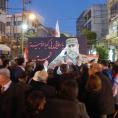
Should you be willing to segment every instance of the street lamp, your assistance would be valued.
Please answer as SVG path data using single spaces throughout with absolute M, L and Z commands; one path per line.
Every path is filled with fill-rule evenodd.
M 36 19 L 36 15 L 34 13 L 30 13 L 29 16 L 29 20 L 34 21 Z
M 22 29 L 22 39 L 21 39 L 21 52 L 23 56 L 23 52 L 24 52 L 24 39 L 25 39 L 25 35 L 24 36 L 25 32 L 27 32 L 28 28 L 30 27 L 30 25 L 28 21 L 34 21 L 36 19 L 36 15 L 32 13 L 27 14 L 28 16 L 27 16 L 28 19 L 25 18 L 24 15 L 26 15 L 26 14 L 24 14 L 24 10 L 22 15 L 22 21 L 23 21 L 23 24 L 21 25 L 21 29 Z M 28 20 L 29 19 L 29 20 Z
M 23 33 L 27 31 L 28 27 L 29 26 L 25 23 L 22 24 L 22 29 Z
M 22 35 L 21 46 L 21 50 L 23 56 L 24 48 L 24 41 L 25 35 L 24 35 L 28 28 L 28 25 L 25 23 L 23 23 L 21 27 L 22 31 Z

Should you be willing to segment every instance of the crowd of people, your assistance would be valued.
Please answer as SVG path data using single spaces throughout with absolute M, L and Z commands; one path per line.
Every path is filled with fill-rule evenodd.
M 48 68 L 48 63 L 29 62 L 25 63 L 24 58 L 20 57 L 13 60 L 9 60 L 5 57 L 0 56 L 0 118 L 114 118 L 118 118 L 117 112 L 118 110 L 118 62 L 111 63 L 106 60 L 101 60 L 97 63 L 93 60 L 85 63 L 81 63 L 80 59 L 81 58 L 77 57 L 76 64 L 68 63 L 60 63 L 53 68 Z

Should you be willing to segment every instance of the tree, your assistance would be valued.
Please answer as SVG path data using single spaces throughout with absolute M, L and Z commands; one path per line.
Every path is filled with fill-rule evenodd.
M 96 33 L 91 31 L 87 29 L 83 29 L 82 34 L 86 37 L 87 41 L 87 43 L 90 49 L 92 49 L 92 46 L 96 44 Z
M 59 37 L 72 37 L 72 34 L 68 33 L 61 33 L 61 36 Z
M 108 59 L 108 49 L 104 47 L 99 46 L 99 47 L 96 48 L 96 50 L 99 55 L 99 59 L 106 60 Z

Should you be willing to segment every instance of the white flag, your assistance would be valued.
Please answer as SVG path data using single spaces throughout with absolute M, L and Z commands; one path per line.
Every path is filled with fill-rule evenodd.
M 58 20 L 57 19 L 55 30 L 55 37 L 60 37 L 60 33 Z

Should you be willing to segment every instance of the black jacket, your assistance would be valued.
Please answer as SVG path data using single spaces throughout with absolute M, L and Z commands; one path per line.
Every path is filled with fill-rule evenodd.
M 90 92 L 86 91 L 85 98 L 85 102 L 87 109 L 88 112 L 91 118 L 99 118 L 97 117 L 104 114 L 108 115 L 112 114 L 114 111 L 114 101 L 112 91 L 112 84 L 110 80 L 111 79 L 105 78 L 107 77 L 103 75 L 105 74 L 99 73 L 99 75 L 102 81 L 102 89 L 100 91 L 96 92 L 92 92 L 92 91 Z
M 7 90 L 8 91 L 3 92 L 0 96 L 0 118 L 19 118 L 19 115 L 24 111 L 25 101 L 24 96 L 25 98 L 25 92 L 30 88 L 26 85 L 21 83 L 15 84 L 16 83 L 11 83 L 11 84 Z
M 31 80 L 30 84 L 33 89 L 37 90 L 41 90 L 44 94 L 46 97 L 46 98 L 55 97 L 56 93 L 56 92 L 55 88 L 42 82 L 38 82 L 38 81 Z

